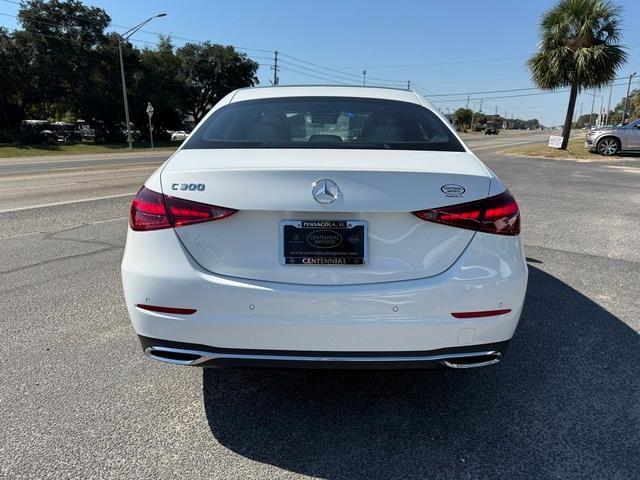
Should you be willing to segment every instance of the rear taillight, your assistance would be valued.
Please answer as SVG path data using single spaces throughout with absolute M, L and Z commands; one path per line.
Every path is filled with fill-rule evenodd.
M 174 227 L 180 227 L 202 222 L 222 219 L 234 214 L 236 210 L 163 195 L 143 187 L 138 193 L 132 202 L 130 214 L 130 225 L 133 230 L 140 231 L 155 230 Z
M 413 213 L 423 220 L 489 233 L 504 235 L 518 235 L 520 231 L 520 217 L 519 208 L 513 196 L 507 190 L 501 194 L 481 200 L 437 208 L 418 211 Z
M 172 227 L 167 216 L 162 194 L 155 192 L 144 187 L 142 187 L 137 194 L 132 203 L 130 213 L 130 225 L 133 230 L 140 231 L 163 229 Z

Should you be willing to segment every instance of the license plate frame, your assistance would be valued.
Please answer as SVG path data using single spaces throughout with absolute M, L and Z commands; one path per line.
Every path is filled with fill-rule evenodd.
M 281 220 L 280 225 L 280 265 L 291 266 L 297 265 L 310 266 L 347 266 L 354 267 L 368 265 L 368 222 L 360 220 Z M 304 238 L 289 238 L 293 233 L 303 234 Z M 303 248 L 306 250 L 294 250 L 294 248 Z M 336 243 L 339 237 L 340 242 Z

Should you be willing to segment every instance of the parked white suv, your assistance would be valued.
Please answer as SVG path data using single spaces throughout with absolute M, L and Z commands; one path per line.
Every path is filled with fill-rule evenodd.
M 129 229 L 121 273 L 128 312 L 147 356 L 168 363 L 205 366 L 404 367 L 431 366 L 466 368 L 499 363 L 518 323 L 523 306 L 528 274 L 520 236 L 519 206 L 500 180 L 467 148 L 449 124 L 425 99 L 410 91 L 380 88 L 325 87 L 277 87 L 242 89 L 229 94 L 212 109 L 177 152 L 149 178 L 132 203 Z

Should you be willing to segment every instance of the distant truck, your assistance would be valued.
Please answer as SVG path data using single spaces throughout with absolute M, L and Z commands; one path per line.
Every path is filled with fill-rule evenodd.
M 490 122 L 486 122 L 484 132 L 485 130 L 485 135 L 497 135 L 499 132 L 499 128 L 497 123 L 496 122 L 488 121 Z

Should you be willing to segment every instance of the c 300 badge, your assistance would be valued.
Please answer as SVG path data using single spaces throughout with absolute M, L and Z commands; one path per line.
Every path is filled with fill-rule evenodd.
M 440 190 L 444 193 L 446 197 L 462 197 L 466 190 L 463 186 L 456 184 L 444 184 Z
M 201 183 L 172 183 L 171 186 L 171 190 L 194 191 L 204 191 L 205 189 L 205 184 Z

